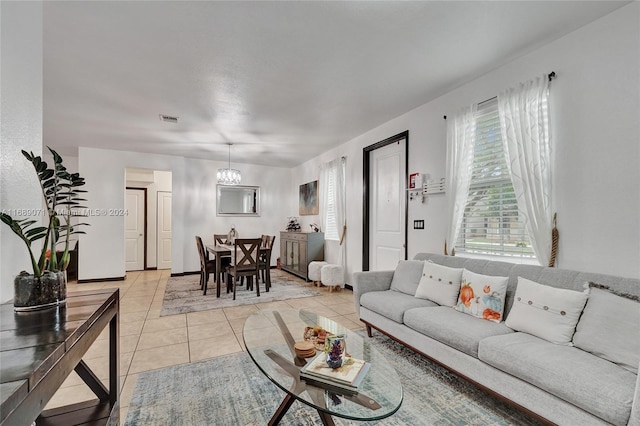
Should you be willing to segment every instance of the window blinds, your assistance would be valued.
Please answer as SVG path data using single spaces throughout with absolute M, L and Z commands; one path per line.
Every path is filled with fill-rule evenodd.
M 325 221 L 325 240 L 340 240 L 336 218 L 337 213 L 336 210 L 336 198 L 337 172 L 337 167 L 331 167 L 327 174 L 327 201 Z
M 521 257 L 535 257 L 521 216 L 518 211 L 517 204 L 506 161 L 501 134 L 497 98 L 478 105 L 477 113 L 476 140 L 469 195 L 456 247 L 458 252 Z

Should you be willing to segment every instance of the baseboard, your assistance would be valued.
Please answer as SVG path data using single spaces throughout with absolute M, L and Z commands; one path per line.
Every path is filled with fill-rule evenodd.
M 157 270 L 157 267 L 149 267 L 145 268 L 145 271 L 156 270 Z
M 126 274 L 125 276 L 119 277 L 98 278 L 92 279 L 81 279 L 77 280 L 78 285 L 79 284 L 88 283 L 102 282 L 109 281 L 124 281 L 126 278 Z

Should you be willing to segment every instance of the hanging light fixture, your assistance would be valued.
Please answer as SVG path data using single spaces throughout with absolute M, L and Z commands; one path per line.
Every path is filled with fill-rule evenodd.
M 218 169 L 217 176 L 217 180 L 218 184 L 229 185 L 238 185 L 241 181 L 241 175 L 240 171 L 236 169 L 232 169 L 230 166 L 230 150 L 232 143 L 228 143 L 229 149 L 229 153 L 228 168 L 222 168 Z

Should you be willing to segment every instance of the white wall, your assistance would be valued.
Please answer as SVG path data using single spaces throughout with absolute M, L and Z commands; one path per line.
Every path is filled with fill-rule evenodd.
M 345 143 L 341 146 L 293 169 L 290 192 L 297 197 L 298 185 L 318 178 L 320 164 L 343 155 L 347 156 L 348 207 L 347 272 L 362 270 L 362 148 L 409 129 L 409 171 L 427 174 L 426 178 L 439 178 L 445 175 L 446 123 L 442 117 L 464 106 L 493 97 L 500 91 L 536 76 L 555 71 L 559 77 L 551 83 L 551 121 L 554 164 L 553 187 L 560 237 L 558 267 L 640 278 L 640 143 L 639 116 L 640 58 L 639 3 L 634 2 L 564 37 L 523 56 L 518 59 Z M 409 259 L 420 251 L 442 253 L 447 221 L 445 211 L 446 195 L 429 196 L 424 205 L 415 200 L 409 203 L 409 225 L 416 219 L 425 219 L 425 230 L 409 230 L 408 247 Z M 328 244 L 325 257 L 335 257 L 335 248 Z M 320 222 L 318 217 L 303 217 L 303 228 L 310 220 Z
M 35 155 L 42 155 L 42 134 L 43 70 L 42 50 L 43 46 L 42 11 L 42 2 L 0 2 L 0 59 L 1 63 L 0 126 L 0 209 L 16 219 L 25 217 L 16 215 L 22 209 L 41 209 L 43 200 L 33 167 L 21 154 L 20 150 L 32 151 Z M 0 224 L 0 302 L 4 303 L 13 298 L 13 279 L 22 270 L 33 272 L 27 249 L 23 242 L 4 224 Z M 41 242 L 36 242 L 33 246 L 34 256 L 38 259 Z M 30 217 L 43 219 L 43 215 Z
M 106 211 L 107 215 L 88 217 L 91 225 L 81 237 L 79 256 L 79 280 L 121 277 L 125 276 L 124 255 L 124 218 L 120 216 L 109 216 L 110 211 L 124 208 L 125 169 L 128 167 L 172 171 L 172 274 L 200 270 L 194 235 L 200 235 L 206 243 L 213 242 L 213 233 L 226 233 L 234 223 L 240 235 L 250 237 L 265 234 L 277 234 L 286 224 L 287 206 L 291 203 L 288 196 L 289 169 L 251 165 L 237 164 L 243 175 L 243 184 L 261 186 L 262 217 L 216 217 L 216 171 L 227 163 L 178 157 L 88 148 L 79 148 L 79 163 L 80 173 L 86 180 L 88 206 L 92 212 Z M 272 265 L 276 262 L 277 255 L 272 256 Z
M 272 254 L 271 263 L 275 265 L 279 250 L 279 231 L 285 229 L 289 207 L 292 203 L 289 192 L 290 169 L 245 164 L 234 162 L 235 166 L 242 174 L 242 185 L 259 186 L 261 190 L 261 217 L 242 217 L 216 216 L 216 176 L 218 168 L 225 167 L 227 163 L 204 160 L 186 159 L 187 171 L 185 183 L 188 193 L 187 197 L 188 205 L 184 212 L 185 234 L 185 257 L 184 272 L 200 270 L 194 236 L 199 234 L 205 243 L 213 243 L 213 233 L 227 233 L 233 224 L 241 237 L 259 237 L 263 234 L 276 235 L 274 250 Z M 174 197 L 177 191 L 174 187 Z

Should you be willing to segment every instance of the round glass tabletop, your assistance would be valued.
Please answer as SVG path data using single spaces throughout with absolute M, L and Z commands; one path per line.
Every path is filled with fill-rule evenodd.
M 367 339 L 332 320 L 304 310 L 282 310 L 260 310 L 246 320 L 243 330 L 243 338 L 247 351 L 259 369 L 275 384 L 287 394 L 282 405 L 291 404 L 296 399 L 318 411 L 321 417 L 336 416 L 357 421 L 378 420 L 388 417 L 398 410 L 403 400 L 403 393 L 400 380 L 395 370 Z M 346 353 L 353 358 L 366 361 L 369 365 L 356 389 L 343 389 L 326 384 L 306 381 L 300 377 L 300 370 L 315 357 L 302 358 L 295 355 L 294 344 L 305 339 L 305 331 L 306 327 L 319 327 L 335 335 L 344 335 L 346 339 Z M 279 418 L 286 412 L 287 405 Z M 279 409 L 273 417 L 283 410 Z

